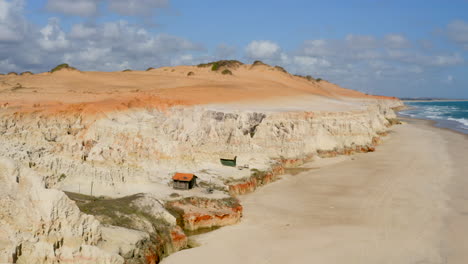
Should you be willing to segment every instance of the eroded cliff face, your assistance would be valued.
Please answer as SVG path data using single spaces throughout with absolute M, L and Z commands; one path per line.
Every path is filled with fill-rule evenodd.
M 96 195 L 102 189 L 117 189 L 128 184 L 145 183 L 149 182 L 165 184 L 169 181 L 169 174 L 181 169 L 191 171 L 203 170 L 206 163 L 219 164 L 219 157 L 236 155 L 241 164 L 256 164 L 263 169 L 269 167 L 271 160 L 281 157 L 285 159 L 298 159 L 318 151 L 351 148 L 370 145 L 379 132 L 384 132 L 389 123 L 386 119 L 395 117 L 390 107 L 398 106 L 400 101 L 382 100 L 381 102 L 369 104 L 366 108 L 347 112 L 264 112 L 242 111 L 220 111 L 199 106 L 187 108 L 172 108 L 166 111 L 160 111 L 153 109 L 139 109 L 123 112 L 110 112 L 97 117 L 84 117 L 79 114 L 47 115 L 40 111 L 29 113 L 15 112 L 13 108 L 0 111 L 0 143 L 4 146 L 0 151 L 0 155 L 13 158 L 32 168 L 43 177 L 47 187 L 55 187 L 68 186 L 64 189 L 76 188 L 91 189 L 85 185 L 93 182 Z M 233 175 L 218 175 L 222 178 Z
M 102 235 L 99 222 L 92 216 L 83 214 L 63 192 L 51 189 L 45 189 L 42 182 L 31 170 L 22 168 L 11 160 L 0 158 L 0 206 L 1 210 L 0 219 L 0 262 L 5 263 L 62 263 L 66 262 L 75 263 L 110 263 L 115 264 L 124 262 L 123 258 L 118 255 L 105 252 L 97 246 L 102 239 Z
M 212 106 L 174 107 L 164 110 L 136 108 L 131 110 L 101 113 L 91 116 L 80 113 L 49 113 L 39 110 L 31 112 L 7 107 L 0 109 L 0 156 L 14 159 L 15 163 L 0 160 L 0 165 L 9 169 L 1 175 L 6 181 L 0 201 L 2 208 L 0 234 L 1 248 L 0 261 L 16 260 L 20 263 L 57 263 L 65 260 L 71 263 L 85 263 L 95 259 L 99 263 L 157 263 L 163 257 L 188 245 L 185 231 L 214 228 L 237 223 L 242 217 L 242 207 L 232 195 L 244 194 L 275 180 L 286 168 L 297 166 L 318 156 L 322 157 L 372 151 L 395 117 L 391 108 L 400 106 L 401 102 L 396 100 L 366 101 L 365 105 L 345 112 L 305 111 L 246 111 L 222 109 Z M 200 186 L 211 186 L 216 190 L 214 194 L 205 193 L 200 187 L 197 191 L 176 192 L 170 187 L 171 174 L 177 171 L 197 173 Z M 244 170 L 222 167 L 218 158 L 235 156 Z M 78 204 L 79 208 L 62 192 L 54 188 L 76 193 L 68 195 Z M 95 196 L 107 195 L 103 198 L 85 197 L 83 193 Z M 21 221 L 16 221 L 14 215 L 21 215 Z M 82 214 L 80 210 L 94 216 Z

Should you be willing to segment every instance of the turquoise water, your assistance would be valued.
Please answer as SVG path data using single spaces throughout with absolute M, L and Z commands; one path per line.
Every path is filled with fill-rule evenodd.
M 435 102 L 406 102 L 404 103 L 412 108 L 398 113 L 402 116 L 416 118 L 432 120 L 436 121 L 436 126 L 448 128 L 467 134 L 468 134 L 468 101 L 460 101 L 456 102 L 454 101 L 450 102 L 446 101 L 439 101 Z

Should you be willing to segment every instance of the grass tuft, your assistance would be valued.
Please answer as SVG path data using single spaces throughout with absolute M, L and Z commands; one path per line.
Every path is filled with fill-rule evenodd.
M 230 70 L 226 69 L 225 68 L 222 72 L 223 75 L 232 75 L 232 72 Z
M 72 67 L 65 63 L 58 65 L 49 71 L 52 73 L 56 72 L 57 71 L 61 71 L 59 70 L 65 69 L 76 70 L 76 68 Z

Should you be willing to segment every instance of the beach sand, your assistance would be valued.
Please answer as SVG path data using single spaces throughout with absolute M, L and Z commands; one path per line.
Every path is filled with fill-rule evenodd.
M 396 126 L 376 152 L 318 160 L 305 165 L 309 170 L 294 175 L 284 175 L 281 180 L 268 185 L 251 194 L 240 197 L 245 210 L 241 223 L 194 237 L 201 246 L 178 252 L 163 260 L 163 264 L 178 263 L 355 263 L 412 263 L 468 263 L 468 193 L 463 191 L 468 187 L 468 164 L 466 159 L 468 152 L 468 136 L 433 127 L 428 122 L 408 119 L 407 124 Z

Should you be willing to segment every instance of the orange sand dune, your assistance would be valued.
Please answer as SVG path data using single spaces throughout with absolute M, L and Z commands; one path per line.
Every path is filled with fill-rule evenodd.
M 283 72 L 267 65 L 243 65 L 231 68 L 233 75 L 222 75 L 223 68 L 213 72 L 210 67 L 184 66 L 158 68 L 148 71 L 112 72 L 82 72 L 74 70 L 64 69 L 57 72 L 18 76 L 12 75 L 0 76 L 0 106 L 7 106 L 20 111 L 44 111 L 52 113 L 67 112 L 95 113 L 139 107 L 153 107 L 161 109 L 176 105 L 187 105 L 236 102 L 246 100 L 263 100 L 274 97 L 309 95 L 314 95 L 337 99 L 346 97 L 361 98 L 394 98 L 371 96 L 352 90 L 342 88 L 326 81 L 315 82 Z M 188 76 L 189 71 L 194 74 Z

